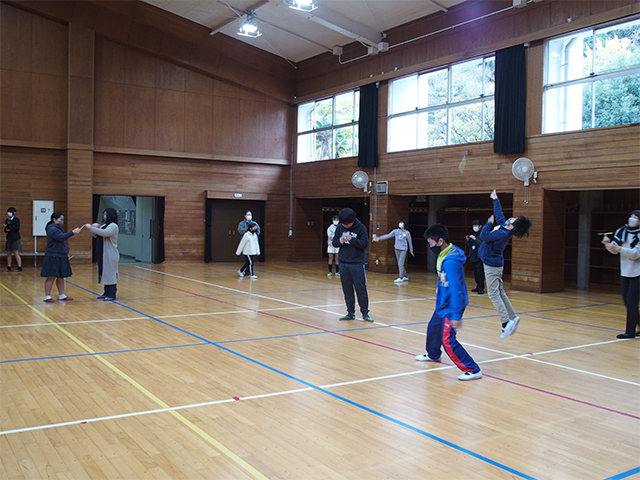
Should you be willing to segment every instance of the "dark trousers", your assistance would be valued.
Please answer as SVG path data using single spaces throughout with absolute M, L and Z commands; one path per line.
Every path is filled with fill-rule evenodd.
M 254 256 L 249 255 L 245 255 L 245 263 L 243 266 L 240 270 L 242 272 L 246 275 L 250 276 L 254 275 L 253 266 L 253 262 L 254 264 L 253 258 Z
M 457 340 L 456 331 L 452 326 L 449 318 L 443 318 L 434 312 L 427 328 L 426 350 L 429 357 L 434 360 L 440 359 L 441 355 L 441 348 L 444 347 L 445 351 L 449 357 L 461 371 L 475 373 L 479 372 L 480 368 L 464 348 Z
M 114 285 L 104 285 L 104 296 L 107 297 L 116 299 L 117 284 L 112 284 Z
M 624 303 L 627 309 L 626 320 L 626 327 L 625 331 L 628 335 L 635 336 L 636 332 L 636 325 L 640 324 L 639 304 L 640 302 L 640 277 L 629 278 L 627 277 L 621 277 L 621 291 Z
M 477 289 L 480 291 L 485 291 L 485 283 L 484 264 L 480 260 L 476 262 L 472 262 L 474 275 Z
M 369 303 L 367 290 L 365 268 L 364 264 L 350 264 L 340 263 L 340 275 L 341 283 L 345 299 L 348 315 L 355 318 L 355 302 L 354 289 L 357 296 L 360 309 L 363 317 L 369 314 L 368 302 Z

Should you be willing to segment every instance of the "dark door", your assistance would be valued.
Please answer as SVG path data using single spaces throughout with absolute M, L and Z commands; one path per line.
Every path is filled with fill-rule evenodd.
M 210 262 L 234 262 L 239 260 L 235 253 L 241 237 L 237 231 L 238 224 L 244 217 L 246 211 L 251 210 L 254 219 L 260 226 L 262 232 L 260 238 L 261 255 L 260 260 L 264 258 L 264 225 L 263 221 L 264 201 L 238 200 L 228 200 L 208 199 L 207 202 L 211 202 L 208 209 L 212 218 L 208 222 L 211 238 Z

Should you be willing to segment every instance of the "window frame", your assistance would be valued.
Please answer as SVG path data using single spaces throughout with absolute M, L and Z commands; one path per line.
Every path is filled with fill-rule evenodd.
M 296 153 L 296 164 L 311 163 L 348 157 L 340 157 L 336 156 L 336 131 L 349 127 L 353 128 L 353 143 L 351 148 L 352 152 L 351 157 L 358 155 L 358 144 L 356 140 L 359 138 L 359 131 L 354 130 L 359 127 L 359 88 L 355 88 L 319 98 L 312 101 L 299 104 L 297 112 Z M 311 112 L 315 112 L 317 104 L 325 101 L 329 99 L 332 99 L 331 118 L 331 124 L 320 128 L 313 128 L 304 130 L 300 130 L 300 111 L 302 107 L 312 105 Z M 300 137 L 313 134 L 312 143 L 315 143 L 316 135 L 331 131 L 331 158 L 315 158 L 315 147 L 312 145 L 312 159 L 300 162 Z M 349 93 L 352 95 L 353 117 L 352 121 L 344 123 L 336 124 L 336 99 Z
M 387 131 L 392 132 L 390 124 L 394 119 L 414 115 L 416 116 L 415 129 L 416 127 L 414 148 L 392 149 L 392 138 L 390 134 L 387 135 L 387 152 L 392 153 L 428 148 L 437 148 L 443 146 L 461 145 L 465 143 L 452 143 L 452 111 L 456 108 L 479 104 L 481 112 L 479 119 L 481 130 L 481 139 L 476 141 L 466 143 L 474 143 L 492 140 L 494 138 L 487 138 L 487 132 L 485 128 L 486 118 L 486 104 L 490 102 L 494 103 L 494 117 L 495 115 L 495 75 L 494 79 L 494 90 L 492 94 L 487 93 L 487 63 L 492 60 L 495 66 L 495 52 L 470 59 L 432 68 L 394 79 L 390 82 L 388 107 L 389 112 L 393 112 L 393 82 L 415 76 L 417 87 L 414 109 L 395 113 L 389 113 L 387 121 L 388 126 Z M 477 97 L 458 101 L 452 101 L 453 89 L 453 70 L 457 67 L 466 63 L 477 62 L 481 61 L 482 69 L 481 93 Z M 440 111 L 446 111 L 446 136 L 444 145 L 420 146 L 420 123 L 418 119 L 421 114 L 427 114 Z M 447 85 L 446 100 L 440 104 L 420 108 L 420 76 L 432 74 L 443 70 L 447 71 Z

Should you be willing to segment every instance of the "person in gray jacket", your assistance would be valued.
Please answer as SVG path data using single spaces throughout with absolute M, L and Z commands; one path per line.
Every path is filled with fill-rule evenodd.
M 96 298 L 101 300 L 108 301 L 116 300 L 117 283 L 119 278 L 119 252 L 117 246 L 119 230 L 117 222 L 117 212 L 112 208 L 107 208 L 103 213 L 103 224 L 96 223 L 84 225 L 96 239 L 96 254 L 98 261 L 98 282 L 104 285 L 104 293 Z
M 382 240 L 386 240 L 395 236 L 395 242 L 394 246 L 399 272 L 399 277 L 393 283 L 400 283 L 408 281 L 407 271 L 405 266 L 407 253 L 408 250 L 413 257 L 414 255 L 411 233 L 406 228 L 406 223 L 403 219 L 399 221 L 398 228 L 393 230 L 388 234 L 377 237 L 373 240 L 376 243 Z

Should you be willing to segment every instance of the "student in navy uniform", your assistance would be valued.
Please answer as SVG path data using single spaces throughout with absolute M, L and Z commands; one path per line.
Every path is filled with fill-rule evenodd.
M 448 230 L 443 224 L 436 224 L 429 227 L 424 234 L 430 248 L 437 257 L 436 267 L 438 278 L 436 297 L 436 307 L 427 329 L 426 349 L 427 353 L 414 357 L 419 361 L 439 361 L 441 356 L 441 350 L 443 346 L 448 356 L 463 373 L 457 377 L 463 381 L 479 379 L 483 377 L 480 368 L 457 340 L 456 333 L 462 326 L 462 319 L 464 311 L 468 303 L 468 297 L 464 274 L 464 263 L 466 259 L 463 251 L 458 247 L 450 243 Z
M 472 264 L 476 284 L 476 288 L 472 289 L 472 292 L 476 292 L 479 294 L 484 294 L 484 285 L 485 280 L 484 267 L 482 261 L 479 257 L 478 253 L 479 249 L 483 242 L 479 237 L 479 233 L 481 229 L 481 225 L 480 220 L 475 219 L 472 223 L 472 228 L 474 233 L 466 236 L 467 244 L 469 248 L 469 254 L 468 259 Z
M 530 220 L 523 216 L 513 217 L 505 219 L 495 188 L 489 196 L 493 201 L 494 213 L 482 228 L 480 237 L 483 242 L 479 249 L 479 256 L 483 262 L 488 295 L 499 315 L 502 326 L 502 332 L 500 338 L 504 338 L 515 333 L 520 319 L 516 314 L 512 305 L 503 288 L 503 277 L 504 259 L 503 252 L 512 235 L 521 238 L 525 235 L 529 235 L 531 224 Z
M 406 223 L 403 219 L 399 221 L 398 228 L 393 230 L 388 234 L 376 237 L 373 241 L 377 243 L 382 240 L 386 240 L 395 236 L 394 248 L 399 270 L 399 277 L 393 283 L 400 283 L 408 281 L 407 271 L 405 266 L 407 253 L 409 251 L 413 257 L 414 255 L 411 233 L 406 228 Z
M 365 253 L 369 244 L 367 228 L 356 218 L 355 212 L 348 207 L 340 211 L 338 215 L 340 224 L 336 228 L 332 246 L 340 248 L 339 255 L 341 282 L 348 313 L 339 320 L 355 320 L 355 301 L 354 290 L 357 295 L 361 313 L 364 321 L 373 322 L 369 314 L 365 267 Z
M 21 273 L 22 269 L 21 259 L 19 252 L 22 248 L 21 243 L 20 226 L 20 222 L 19 218 L 15 216 L 16 210 L 14 207 L 8 207 L 7 214 L 8 218 L 5 220 L 4 229 L 6 236 L 6 242 L 5 249 L 7 252 L 7 271 L 12 272 L 12 256 L 15 256 L 17 265 L 17 271 Z

